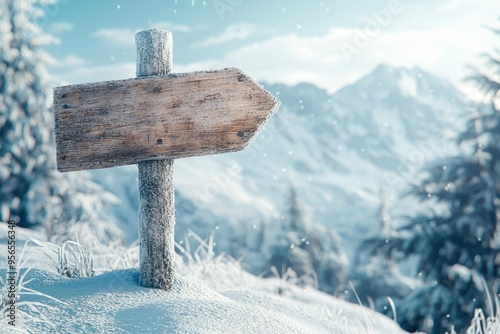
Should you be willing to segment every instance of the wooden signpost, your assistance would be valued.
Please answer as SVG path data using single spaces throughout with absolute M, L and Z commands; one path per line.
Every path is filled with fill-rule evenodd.
M 139 167 L 139 202 L 140 284 L 147 287 L 170 290 L 173 278 L 174 230 L 175 221 L 174 204 L 173 159 L 236 151 L 244 149 L 277 109 L 280 102 L 242 71 L 236 68 L 183 74 L 170 74 L 172 63 L 172 35 L 168 31 L 153 29 L 136 33 L 137 58 L 136 79 L 129 79 L 58 87 L 54 89 L 54 104 L 58 170 L 62 172 L 103 168 L 137 163 Z

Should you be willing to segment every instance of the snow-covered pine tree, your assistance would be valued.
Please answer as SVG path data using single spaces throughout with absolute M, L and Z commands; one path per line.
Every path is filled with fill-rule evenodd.
M 415 280 L 402 274 L 398 265 L 393 259 L 383 256 L 375 256 L 381 244 L 388 243 L 397 233 L 394 229 L 394 223 L 389 208 L 387 194 L 381 188 L 380 195 L 380 203 L 378 213 L 379 230 L 377 234 L 366 238 L 360 245 L 356 251 L 356 255 L 350 270 L 349 276 L 355 290 L 356 294 L 352 293 L 347 295 L 347 299 L 353 303 L 357 303 L 359 298 L 362 303 L 372 308 L 393 318 L 393 316 L 389 298 L 396 302 L 408 295 L 416 284 Z
M 449 332 L 452 325 L 458 333 L 464 333 L 477 307 L 488 313 L 492 312 L 486 288 L 497 289 L 490 294 L 496 297 L 500 284 L 500 239 L 499 234 L 500 210 L 500 54 L 489 56 L 486 71 L 480 72 L 472 78 L 478 84 L 490 101 L 489 107 L 476 106 L 466 128 L 459 138 L 459 143 L 468 153 L 438 161 L 426 169 L 426 177 L 421 185 L 414 188 L 412 194 L 422 201 L 434 206 L 435 210 L 410 219 L 408 224 L 400 228 L 397 235 L 387 243 L 380 239 L 378 250 L 390 256 L 408 259 L 413 258 L 417 260 L 417 271 L 422 276 L 424 284 L 402 300 L 398 307 L 398 322 L 408 331 L 418 330 L 433 334 Z
M 10 219 L 16 220 L 21 227 L 45 227 L 49 234 L 71 233 L 85 229 L 101 240 L 121 236 L 121 232 L 113 222 L 103 215 L 103 208 L 114 201 L 114 196 L 103 191 L 101 187 L 91 181 L 87 173 L 60 174 L 55 168 L 55 144 L 53 134 L 53 119 L 49 103 L 50 86 L 47 65 L 50 58 L 41 47 L 54 40 L 50 35 L 45 34 L 36 22 L 44 15 L 40 5 L 57 3 L 53 0 L 5 0 L 0 2 L 0 94 L 0 221 L 4 222 Z M 85 241 L 85 236 L 81 235 L 81 240 Z
M 292 183 L 289 190 L 288 205 L 288 212 L 283 221 L 284 225 L 279 235 L 275 236 L 278 244 L 273 247 L 270 262 L 282 276 L 287 268 L 291 268 L 300 276 L 316 274 L 319 289 L 333 294 L 340 285 L 345 283 L 348 260 L 340 245 L 340 238 L 335 230 L 312 223 L 310 217 L 301 204 L 295 187 Z M 309 284 L 316 283 L 305 280 Z

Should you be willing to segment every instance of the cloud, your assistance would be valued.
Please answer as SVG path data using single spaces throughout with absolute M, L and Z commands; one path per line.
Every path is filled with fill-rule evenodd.
M 54 74 L 54 82 L 58 85 L 64 85 L 85 83 L 94 82 L 114 80 L 133 78 L 135 77 L 135 69 L 136 65 L 135 62 L 125 62 L 109 65 L 93 66 L 89 64 L 82 66 L 67 68 Z
M 64 58 L 59 59 L 52 65 L 54 68 L 61 69 L 69 69 L 77 67 L 81 67 L 85 65 L 86 61 L 82 58 L 76 55 L 71 54 L 69 55 L 62 57 Z
M 240 23 L 242 24 L 231 25 L 225 28 L 225 29 L 221 34 L 214 36 L 208 38 L 203 41 L 193 44 L 191 48 L 200 48 L 213 46 L 218 45 L 234 40 L 242 40 L 247 38 L 257 33 L 257 27 L 254 25 L 244 23 Z
M 322 35 L 311 35 L 303 36 L 293 33 L 282 35 L 266 36 L 258 43 L 244 45 L 236 49 L 221 48 L 219 53 L 209 58 L 190 63 L 173 63 L 174 72 L 187 72 L 237 66 L 241 67 L 257 80 L 272 83 L 296 84 L 302 82 L 309 82 L 333 92 L 346 85 L 353 82 L 369 72 L 380 63 L 386 63 L 390 65 L 411 67 L 417 66 L 451 80 L 454 84 L 461 85 L 466 70 L 465 65 L 470 64 L 478 59 L 477 55 L 490 49 L 492 34 L 480 25 L 472 22 L 463 22 L 460 27 L 430 28 L 426 30 L 413 30 L 410 25 L 404 29 L 400 26 L 391 30 L 391 26 L 385 27 L 377 34 L 372 34 L 361 44 L 359 38 L 360 34 L 366 34 L 363 24 L 358 28 L 332 28 Z M 89 67 L 61 73 L 66 80 L 75 82 L 106 80 L 134 76 L 135 63 L 127 63 L 101 68 L 93 68 Z M 224 39 L 222 34 L 205 41 L 205 45 L 216 45 Z M 345 52 L 345 45 L 350 45 L 354 51 L 350 53 Z M 243 34 L 233 33 L 233 36 L 247 36 Z M 128 36 L 134 36 L 129 31 Z
M 489 38 L 486 31 L 479 26 L 475 27 L 468 26 L 466 32 L 449 28 L 431 29 L 424 31 L 407 30 L 383 31 L 376 36 L 371 37 L 363 44 L 356 43 L 356 38 L 362 30 L 355 28 L 333 28 L 321 36 L 301 36 L 290 34 L 272 37 L 254 45 L 247 45 L 216 58 L 189 64 L 176 65 L 175 69 L 182 72 L 231 66 L 239 66 L 246 70 L 257 79 L 272 83 L 281 82 L 292 84 L 303 82 L 310 82 L 327 89 L 332 92 L 347 84 L 351 83 L 370 71 L 380 63 L 387 63 L 391 65 L 412 67 L 417 65 L 432 72 L 450 79 L 456 84 L 460 84 L 464 73 L 464 66 L 474 60 L 477 55 L 482 52 Z M 348 56 L 341 47 L 349 44 L 356 50 Z
M 137 28 L 137 30 L 117 28 L 105 28 L 95 31 L 91 36 L 101 39 L 107 43 L 110 43 L 115 46 L 124 47 L 129 47 L 135 45 L 135 33 L 139 31 Z
M 48 27 L 48 31 L 53 34 L 56 35 L 58 35 L 65 32 L 69 32 L 73 30 L 74 29 L 74 25 L 72 23 L 66 22 L 54 22 Z
M 479 7 L 477 0 L 446 0 L 441 2 L 437 2 L 438 8 L 437 6 L 437 11 L 444 12 L 452 12 L 467 10 L 467 11 L 471 10 L 480 10 L 481 12 L 493 10 L 491 11 L 499 11 L 500 7 L 499 3 L 495 1 L 484 2 L 483 1 Z
M 98 38 L 114 46 L 121 47 L 133 47 L 135 44 L 135 34 L 140 31 L 146 29 L 144 28 L 131 29 L 127 28 L 104 28 L 96 31 L 92 33 L 92 37 Z M 153 28 L 164 29 L 173 32 L 188 33 L 193 31 L 197 31 L 201 30 L 205 28 L 204 26 L 191 26 L 173 23 L 171 22 L 158 22 L 153 24 L 148 28 Z
M 185 72 L 207 69 L 222 68 L 229 66 L 238 66 L 242 68 L 258 80 L 270 82 L 283 82 L 289 84 L 293 84 L 306 81 L 325 87 L 331 87 L 333 82 L 335 87 L 342 85 L 361 75 L 362 71 L 345 73 L 341 79 L 335 73 L 337 65 L 341 66 L 344 60 L 337 48 L 337 40 L 348 33 L 344 28 L 329 32 L 326 36 L 318 37 L 300 37 L 295 34 L 291 34 L 271 37 L 259 43 L 244 46 L 234 51 L 229 52 L 219 58 L 183 65 L 175 64 L 174 71 Z

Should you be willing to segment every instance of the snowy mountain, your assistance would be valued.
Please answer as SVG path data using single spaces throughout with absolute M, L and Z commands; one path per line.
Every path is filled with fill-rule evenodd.
M 237 153 L 176 160 L 176 192 L 177 240 L 181 240 L 190 228 L 202 237 L 208 236 L 211 229 L 217 228 L 216 248 L 244 261 L 253 273 L 259 273 L 267 269 L 270 247 L 276 243 L 287 221 L 287 197 L 291 183 L 295 186 L 299 198 L 306 208 L 311 221 L 339 232 L 348 255 L 352 256 L 361 239 L 380 230 L 377 215 L 382 189 L 394 207 L 395 195 L 400 193 L 418 177 L 417 172 L 423 164 L 454 148 L 450 139 L 461 126 L 463 111 L 461 95 L 451 84 L 418 68 L 408 69 L 381 65 L 363 78 L 331 95 L 325 91 L 309 84 L 300 84 L 292 87 L 284 85 L 266 85 L 266 89 L 279 98 L 283 105 L 254 142 L 245 150 Z M 115 211 L 132 240 L 137 234 L 137 167 L 130 166 L 117 169 L 92 171 L 93 178 L 122 199 L 123 204 Z M 393 210 L 393 214 L 409 213 L 412 203 L 398 202 L 399 211 Z

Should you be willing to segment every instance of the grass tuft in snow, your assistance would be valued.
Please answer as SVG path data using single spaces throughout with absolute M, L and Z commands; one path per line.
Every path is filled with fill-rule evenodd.
M 131 244 L 128 248 L 118 246 L 113 249 L 118 250 L 118 255 L 110 255 L 111 261 L 109 265 L 111 270 L 115 270 L 133 268 L 139 268 L 140 264 L 140 254 L 139 243 L 137 239 L 135 242 Z
M 242 278 L 244 271 L 240 261 L 236 260 L 224 253 L 215 255 L 214 248 L 215 247 L 214 238 L 215 231 L 212 230 L 209 237 L 204 240 L 192 231 L 188 231 L 182 244 L 176 242 L 175 245 L 178 255 L 176 258 L 176 272 L 184 276 L 204 284 L 216 290 L 238 287 L 244 285 Z M 190 238 L 194 239 L 198 244 L 197 248 L 193 251 L 191 249 Z
M 372 316 L 368 310 L 376 312 L 373 301 L 370 304 L 372 308 L 367 308 L 363 305 L 359 296 L 352 282 L 349 280 L 349 284 L 362 312 L 362 316 L 364 323 L 360 320 L 355 320 L 357 326 L 360 330 L 360 334 L 372 334 L 376 333 L 374 326 L 371 320 Z M 396 312 L 396 306 L 394 300 L 388 296 L 387 299 L 391 308 L 393 315 L 393 319 L 394 323 L 397 323 Z M 387 334 L 394 333 L 396 332 L 396 327 L 392 327 L 392 332 L 388 332 Z M 327 314 L 330 318 L 333 316 L 331 312 L 327 309 Z M 342 314 L 341 309 L 337 315 L 339 318 Z M 344 319 L 344 317 L 341 317 L 346 323 L 346 324 L 350 322 Z
M 303 287 L 308 286 L 313 286 L 316 290 L 318 287 L 318 281 L 317 277 L 316 272 L 311 270 L 300 276 L 290 267 L 282 268 L 282 274 L 281 276 L 277 268 L 274 266 L 270 268 L 271 274 L 277 279 L 279 279 L 280 283 L 277 288 L 276 294 L 281 295 L 287 295 L 291 286 L 299 286 Z M 310 283 L 313 282 L 313 284 Z
M 24 254 L 28 241 L 27 241 L 16 265 L 15 275 L 12 275 L 11 270 L 7 269 L 5 279 L 0 276 L 0 333 L 32 333 L 35 328 L 40 332 L 57 332 L 57 327 L 51 320 L 44 316 L 44 311 L 50 310 L 55 311 L 55 308 L 40 302 L 29 300 L 25 300 L 27 296 L 35 296 L 53 300 L 62 304 L 67 304 L 57 299 L 27 286 L 32 281 L 25 279 L 32 268 L 24 268 L 29 258 L 23 260 Z M 12 291 L 15 289 L 15 327 L 8 323 L 13 320 L 10 316 Z M 12 276 L 15 277 L 14 289 L 12 286 Z
M 482 309 L 476 309 L 470 326 L 467 330 L 466 334 L 500 334 L 500 303 L 498 295 L 494 295 L 494 299 L 491 294 L 484 279 L 483 280 L 484 288 L 487 294 L 488 307 L 490 311 L 491 316 L 486 317 Z M 451 334 L 457 334 L 453 329 Z M 493 289 L 494 292 L 498 289 Z
M 370 334 L 374 333 L 374 330 L 372 325 L 368 314 L 365 308 L 362 308 L 363 316 L 363 317 L 365 321 L 365 325 L 364 325 L 360 323 L 360 327 L 363 328 L 366 334 Z M 352 282 L 350 281 L 349 283 L 354 293 L 359 305 L 363 307 L 363 305 L 357 292 Z
M 475 309 L 474 317 L 471 322 L 471 326 L 467 329 L 466 334 L 496 334 L 500 333 L 500 316 L 498 313 L 494 316 L 490 317 L 486 317 L 481 309 Z
M 53 263 L 58 273 L 69 278 L 75 278 L 92 277 L 99 274 L 94 269 L 94 257 L 91 251 L 80 244 L 80 243 L 77 237 L 75 241 L 68 240 L 63 242 L 61 246 L 55 244 L 50 242 L 44 242 L 31 238 L 30 241 L 43 248 L 44 255 L 45 253 Z
M 221 290 L 245 287 L 248 287 L 248 275 L 254 276 L 245 271 L 242 259 L 237 260 L 228 255 L 223 252 L 217 255 L 214 250 L 215 246 L 214 237 L 216 230 L 212 230 L 208 239 L 203 239 L 189 229 L 184 240 L 175 244 L 177 253 L 176 262 L 176 272 L 183 276 L 196 281 L 216 290 Z M 274 289 L 267 291 L 281 295 L 286 295 L 290 292 L 291 294 L 292 287 L 304 287 L 311 286 L 317 289 L 318 283 L 316 272 L 312 271 L 306 273 L 300 276 L 291 268 L 283 268 L 281 276 L 276 267 L 271 267 L 270 270 L 258 276 L 261 278 L 271 272 L 270 279 L 278 279 L 278 284 Z M 198 246 L 193 250 L 191 246 L 191 240 Z

